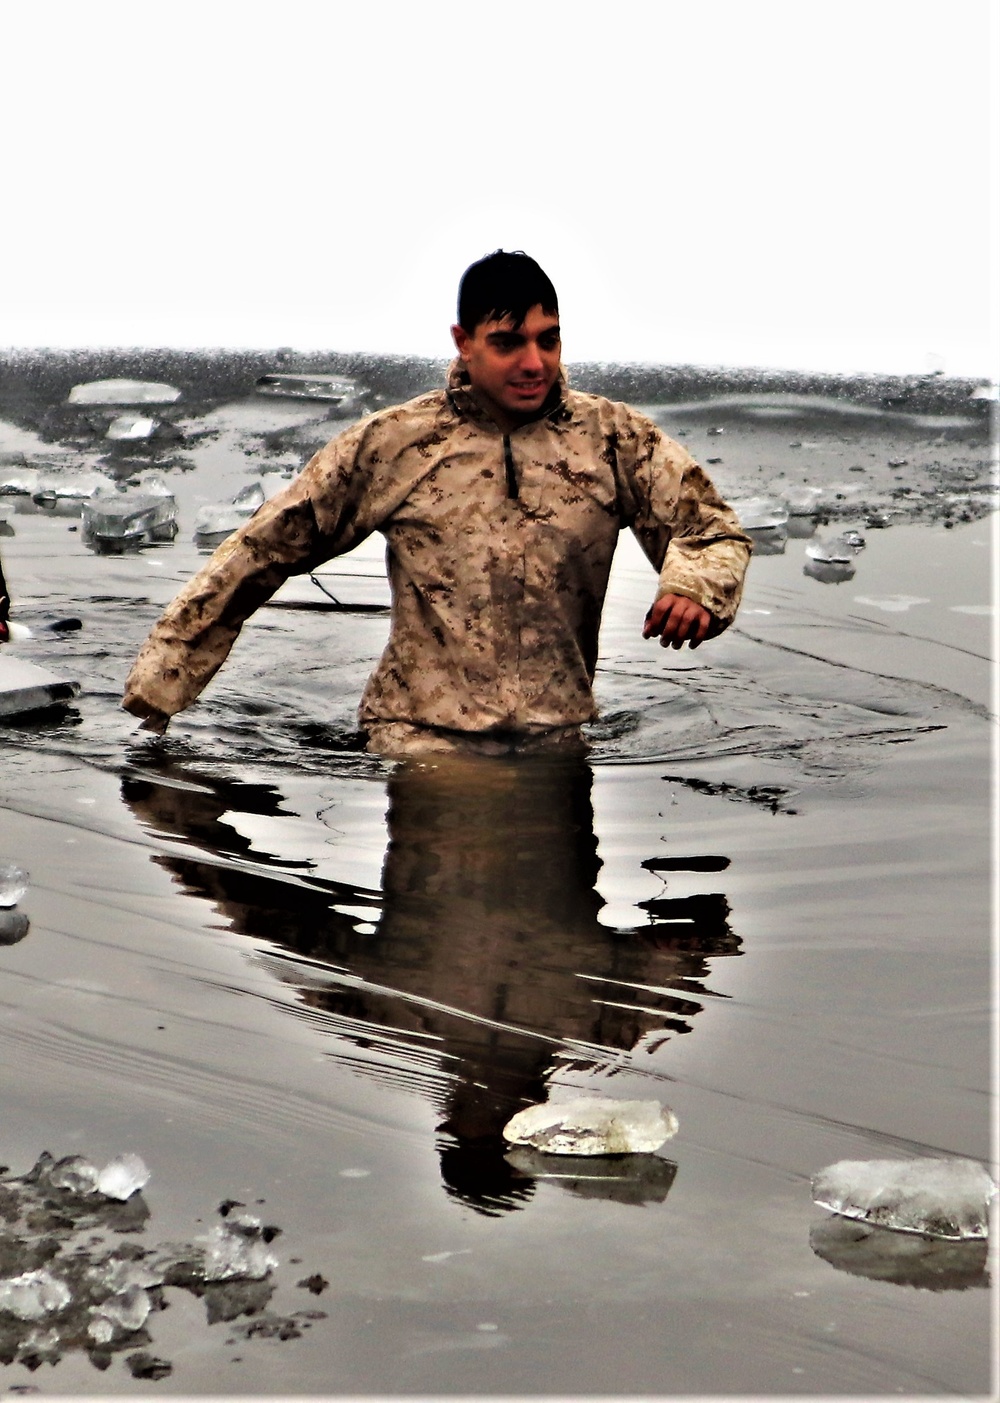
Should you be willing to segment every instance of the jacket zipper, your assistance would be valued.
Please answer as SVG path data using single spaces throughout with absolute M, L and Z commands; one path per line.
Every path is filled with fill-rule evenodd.
M 509 435 L 503 435 L 504 459 L 506 477 L 507 493 L 508 499 L 518 499 L 518 484 L 512 450 Z

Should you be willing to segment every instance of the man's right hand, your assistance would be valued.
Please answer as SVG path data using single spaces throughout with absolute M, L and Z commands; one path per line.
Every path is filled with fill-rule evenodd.
M 169 714 L 162 712 L 138 696 L 132 695 L 127 695 L 123 702 L 123 708 L 141 719 L 140 729 L 162 735 L 166 730 L 170 720 Z
M 142 722 L 139 729 L 159 734 L 165 733 L 170 720 L 170 715 L 157 711 L 150 711 Z

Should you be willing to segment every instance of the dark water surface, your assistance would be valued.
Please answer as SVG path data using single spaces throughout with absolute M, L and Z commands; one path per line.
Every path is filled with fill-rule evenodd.
M 607 1395 L 971 1395 L 990 1389 L 995 1250 L 963 1245 L 934 1273 L 890 1233 L 861 1245 L 810 1201 L 809 1176 L 836 1160 L 955 1153 L 991 1162 L 990 778 L 992 743 L 990 571 L 995 519 L 870 530 L 852 579 L 831 586 L 804 574 L 804 539 L 754 561 L 738 625 L 696 653 L 666 653 L 638 636 L 654 582 L 633 545 L 623 540 L 602 640 L 601 718 L 589 762 L 449 760 L 391 766 L 356 751 L 353 706 L 387 629 L 384 615 L 294 608 L 317 597 L 302 581 L 250 623 L 223 675 L 162 740 L 140 734 L 117 705 L 127 667 L 159 609 L 200 561 L 183 524 L 176 546 L 113 559 L 89 554 L 63 520 L 24 513 L 4 547 L 5 568 L 35 637 L 17 653 L 79 677 L 84 691 L 70 714 L 3 729 L 0 854 L 31 869 L 28 937 L 2 951 L 3 1159 L 21 1174 L 43 1149 L 103 1160 L 133 1150 L 151 1166 L 149 1240 L 203 1233 L 224 1198 L 240 1199 L 280 1226 L 271 1312 L 322 1311 L 296 1338 L 245 1337 L 253 1316 L 208 1324 L 203 1302 L 177 1290 L 147 1327 L 151 1350 L 174 1365 L 169 1378 L 138 1385 L 118 1358 L 100 1375 L 79 1349 L 34 1373 L 13 1362 L 2 1381 L 55 1393 Z M 510 1113 L 556 1087 L 665 1100 L 681 1128 L 659 1153 L 597 1168 L 505 1151 L 500 1132 Z M 246 467 L 226 438 L 177 488 L 184 511 L 237 488 Z M 381 603 L 378 550 L 367 547 L 335 568 L 354 600 Z M 50 633 L 44 623 L 72 613 L 85 625 L 77 633 Z M 300 1283 L 317 1273 L 328 1283 L 315 1295 Z

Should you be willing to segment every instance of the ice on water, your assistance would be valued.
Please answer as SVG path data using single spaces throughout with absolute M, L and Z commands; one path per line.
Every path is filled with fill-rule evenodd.
M 846 533 L 833 539 L 817 539 L 806 546 L 805 553 L 810 559 L 823 564 L 833 564 L 844 565 L 851 564 L 859 550 L 863 548 L 865 542 L 855 533 Z
M 144 1188 L 150 1178 L 150 1171 L 140 1157 L 134 1154 L 123 1154 L 110 1161 L 99 1173 L 96 1183 L 97 1192 L 107 1197 L 124 1201 L 134 1193 Z
M 132 1285 L 91 1308 L 87 1333 L 98 1343 L 109 1343 L 117 1333 L 130 1333 L 142 1328 L 151 1310 L 151 1303 L 147 1292 L 139 1285 Z
M 76 1194 L 90 1194 L 96 1190 L 99 1177 L 99 1170 L 83 1156 L 75 1155 L 66 1157 L 56 1162 L 48 1171 L 48 1181 L 54 1188 L 61 1188 Z
M 578 1155 L 617 1155 L 655 1151 L 678 1130 L 678 1122 L 673 1112 L 656 1101 L 628 1101 L 594 1097 L 546 1103 L 528 1107 L 514 1115 L 504 1128 L 503 1137 L 510 1143 L 528 1145 L 551 1154 Z
M 6 1312 L 24 1321 L 40 1320 L 65 1308 L 71 1300 L 71 1292 L 66 1284 L 44 1269 L 24 1272 L 17 1276 L 0 1281 L 0 1312 Z
M 816 1203 L 838 1214 L 904 1232 L 919 1233 L 947 1239 L 985 1238 L 988 1234 L 988 1206 L 997 1191 L 994 1181 L 980 1164 L 967 1158 L 942 1159 L 843 1161 L 827 1167 L 812 1179 L 812 1194 Z
M 206 1281 L 237 1279 L 260 1280 L 278 1265 L 278 1260 L 262 1237 L 259 1223 L 255 1220 L 230 1220 L 213 1228 L 204 1240 L 206 1244 L 204 1274 Z
M 229 535 L 244 524 L 265 501 L 265 494 L 262 486 L 255 482 L 243 487 L 231 501 L 207 504 L 198 510 L 195 521 L 195 536 Z
M 25 894 L 28 888 L 29 873 L 14 863 L 0 860 L 0 908 L 7 908 L 15 906 Z
M 744 530 L 758 530 L 778 528 L 786 524 L 790 515 L 788 503 L 784 498 L 774 497 L 756 497 L 732 503 Z

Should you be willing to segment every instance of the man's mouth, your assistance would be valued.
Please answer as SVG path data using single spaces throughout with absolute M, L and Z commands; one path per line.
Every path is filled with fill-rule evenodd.
M 533 396 L 544 390 L 545 386 L 544 380 L 537 379 L 529 381 L 511 382 L 511 387 L 516 394 L 527 396 Z

